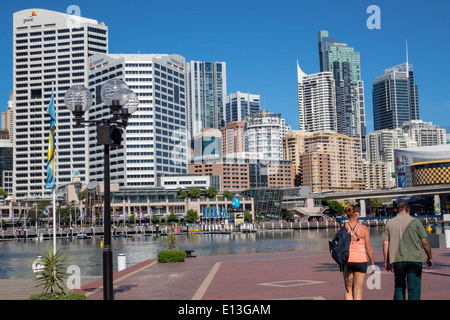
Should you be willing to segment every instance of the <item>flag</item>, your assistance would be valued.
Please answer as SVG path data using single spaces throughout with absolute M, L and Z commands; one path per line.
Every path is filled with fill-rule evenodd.
M 150 210 L 150 219 L 152 219 L 154 214 L 152 208 L 150 207 L 149 206 Z
M 51 99 L 48 107 L 46 111 L 50 114 L 49 142 L 47 160 L 47 178 L 46 182 L 45 189 L 54 189 L 56 182 L 56 177 L 55 146 L 56 124 L 55 108 L 54 103 L 54 94 L 52 89 Z
M 205 209 L 206 208 L 202 207 L 202 218 L 205 218 Z

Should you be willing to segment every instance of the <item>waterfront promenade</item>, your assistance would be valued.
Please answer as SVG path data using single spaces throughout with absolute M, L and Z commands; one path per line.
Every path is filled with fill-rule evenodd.
M 267 300 L 343 300 L 344 292 L 344 283 L 338 268 L 327 252 L 287 252 L 210 256 L 187 258 L 185 262 L 174 264 L 162 264 L 152 260 L 148 260 L 116 273 L 114 277 L 114 288 L 115 300 Z M 450 248 L 433 249 L 434 266 L 430 271 L 424 266 L 422 285 L 422 300 L 450 300 Z M 369 289 L 366 284 L 363 297 L 366 300 L 393 300 L 394 275 L 384 270 L 382 252 L 375 252 L 375 261 L 380 270 L 378 279 L 372 277 L 369 285 L 374 288 Z M 88 300 L 103 300 L 102 278 L 82 286 L 78 292 L 86 294 Z

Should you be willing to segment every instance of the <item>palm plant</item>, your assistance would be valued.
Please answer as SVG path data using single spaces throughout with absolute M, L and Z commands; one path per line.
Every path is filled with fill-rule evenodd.
M 54 294 L 58 292 L 66 293 L 66 289 L 64 283 L 65 278 L 67 278 L 66 267 L 64 264 L 68 259 L 67 254 L 58 250 L 55 254 L 52 248 L 48 248 L 46 252 L 43 253 L 40 264 L 43 266 L 43 270 L 38 274 L 40 275 L 32 280 L 38 283 L 36 287 L 40 286 L 44 286 L 44 292 Z
M 172 250 L 177 250 L 177 237 L 173 232 L 169 231 L 167 234 L 165 241 L 165 246 L 166 244 L 167 249 Z

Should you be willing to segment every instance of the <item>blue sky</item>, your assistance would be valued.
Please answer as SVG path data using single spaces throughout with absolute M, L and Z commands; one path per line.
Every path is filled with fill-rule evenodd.
M 450 43 L 448 39 L 450 8 L 450 0 L 415 1 L 343 0 L 300 1 L 288 0 L 234 0 L 220 1 L 216 0 L 126 1 L 25 1 L 19 0 L 2 3 L 0 24 L 1 34 L 0 68 L 3 72 L 0 78 L 0 111 L 5 110 L 12 85 L 12 17 L 14 12 L 25 9 L 40 8 L 63 12 L 71 5 L 79 6 L 82 16 L 104 22 L 109 28 L 109 53 L 175 53 L 184 56 L 186 60 L 223 61 L 227 62 L 227 93 L 239 91 L 260 94 L 264 108 L 271 112 L 281 112 L 293 129 L 298 129 L 298 110 L 296 60 L 306 74 L 319 72 L 317 34 L 318 30 L 328 30 L 331 37 L 335 37 L 360 51 L 362 79 L 365 83 L 366 117 L 368 132 L 373 131 L 372 94 L 372 80 L 382 74 L 384 69 L 405 62 L 405 39 L 408 41 L 409 61 L 413 64 L 416 82 L 419 86 L 420 119 L 444 126 L 450 125 L 450 83 L 448 79 Z M 368 6 L 377 4 L 381 11 L 381 29 L 368 30 L 366 23 L 371 14 L 366 13 Z

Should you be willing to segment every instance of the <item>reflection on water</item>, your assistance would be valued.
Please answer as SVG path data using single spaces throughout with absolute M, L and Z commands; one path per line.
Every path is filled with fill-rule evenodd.
M 328 242 L 334 235 L 336 229 L 312 229 L 310 230 L 282 231 L 267 231 L 254 233 L 214 234 L 196 234 L 190 233 L 188 237 L 182 234 L 178 238 L 178 248 L 185 250 L 195 250 L 194 255 L 198 256 L 215 255 L 227 255 L 272 252 L 293 251 L 328 251 Z M 33 276 L 31 265 L 38 255 L 48 248 L 52 248 L 53 242 L 48 240 L 40 242 L 28 240 L 25 244 L 22 240 L 0 242 L 0 278 L 29 278 Z M 69 260 L 66 265 L 76 265 L 80 267 L 82 276 L 101 276 L 103 262 L 101 244 L 102 238 L 97 236 L 89 239 L 57 239 L 57 248 L 68 252 Z M 125 253 L 128 267 L 137 263 L 150 259 L 155 259 L 159 251 L 165 248 L 164 243 L 164 237 L 158 236 L 147 236 L 140 235 L 126 238 L 113 238 L 112 243 L 114 271 L 117 271 L 117 254 Z M 373 249 L 377 251 L 381 251 L 381 235 L 384 228 L 370 228 Z

